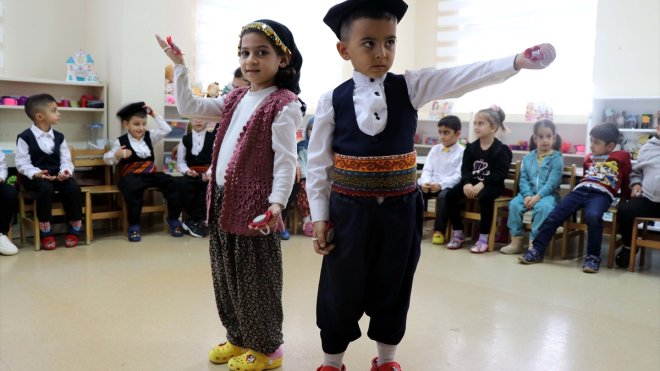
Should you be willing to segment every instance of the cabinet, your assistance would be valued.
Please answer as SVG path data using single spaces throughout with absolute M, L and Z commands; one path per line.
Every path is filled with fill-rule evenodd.
M 655 134 L 657 126 L 660 120 L 660 97 L 611 97 L 609 98 L 598 98 L 594 99 L 593 104 L 592 116 L 589 124 L 589 130 L 595 126 L 605 122 L 613 122 L 618 125 L 621 136 L 620 143 L 620 148 L 629 152 L 634 164 L 639 149 L 643 143 Z
M 108 131 L 106 106 L 107 98 L 107 86 L 103 83 L 80 83 L 43 79 L 15 78 L 0 76 L 0 96 L 11 96 L 15 97 L 26 96 L 43 93 L 51 94 L 58 102 L 67 98 L 73 105 L 77 105 L 83 95 L 92 96 L 97 100 L 104 102 L 104 108 L 60 107 L 61 119 L 54 129 L 63 133 L 68 144 L 77 148 L 87 148 L 87 143 L 89 139 L 89 125 L 93 123 L 101 123 L 103 127 L 103 138 L 107 139 Z M 24 106 L 0 105 L 0 146 L 6 154 L 7 166 L 14 167 L 14 155 L 16 147 L 16 136 L 25 129 L 29 128 L 32 122 L 27 116 L 24 110 Z

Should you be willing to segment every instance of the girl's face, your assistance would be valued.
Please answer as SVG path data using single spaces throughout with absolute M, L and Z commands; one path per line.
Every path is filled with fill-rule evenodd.
M 474 127 L 474 132 L 477 138 L 486 138 L 493 135 L 497 130 L 497 125 L 491 124 L 489 120 L 487 115 L 483 114 L 477 114 L 475 118 Z
M 546 153 L 552 150 L 552 147 L 555 140 L 555 134 L 550 128 L 541 126 L 535 131 L 535 140 L 537 144 L 538 151 L 542 153 Z
M 251 92 L 259 91 L 275 85 L 275 77 L 280 67 L 285 67 L 288 63 L 287 57 L 278 55 L 267 36 L 260 32 L 255 31 L 245 33 L 241 38 L 241 43 L 239 51 L 239 61 L 244 79 L 250 82 Z
M 147 129 L 147 121 L 146 117 L 132 116 L 128 121 L 124 120 L 122 122 L 124 126 L 132 137 L 138 140 L 143 138 Z

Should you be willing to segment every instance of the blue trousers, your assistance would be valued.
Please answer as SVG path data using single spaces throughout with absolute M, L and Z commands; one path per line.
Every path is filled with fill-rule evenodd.
M 569 193 L 557 206 L 542 225 L 536 237 L 533 241 L 533 247 L 543 253 L 549 243 L 557 228 L 574 213 L 581 208 L 584 208 L 584 218 L 583 223 L 587 224 L 588 228 L 587 254 L 600 256 L 603 232 L 603 223 L 602 218 L 604 213 L 609 207 L 611 203 L 611 197 L 607 193 L 594 189 L 586 187 L 582 187 Z
M 530 237 L 533 240 L 536 236 L 541 226 L 557 204 L 555 195 L 550 195 L 542 198 L 532 207 L 532 227 Z M 507 225 L 510 230 L 511 236 L 522 236 L 524 231 L 523 220 L 523 214 L 529 210 L 524 207 L 523 197 L 520 193 L 509 203 L 509 208 Z

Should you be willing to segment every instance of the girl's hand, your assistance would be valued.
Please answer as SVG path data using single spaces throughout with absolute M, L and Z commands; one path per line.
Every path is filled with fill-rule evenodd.
M 516 55 L 514 63 L 514 70 L 527 69 L 541 69 L 545 68 L 553 62 L 556 56 L 556 52 L 554 46 L 551 44 L 544 43 L 544 44 L 537 45 L 527 49 L 523 52 Z
M 527 206 L 527 209 L 532 209 L 537 202 L 541 199 L 540 195 L 537 194 L 532 197 L 531 198 L 529 202 L 529 206 Z
M 523 204 L 526 209 L 530 209 L 530 204 L 529 206 L 530 201 L 532 198 L 532 196 L 525 196 L 523 200 Z
M 642 188 L 640 184 L 636 184 L 631 187 L 631 198 L 640 197 L 641 197 L 642 193 Z
M 268 227 L 269 227 L 271 231 L 275 231 L 279 221 L 281 220 L 281 217 L 283 206 L 277 203 L 273 203 L 268 209 L 271 213 L 271 217 L 268 223 Z
M 464 194 L 465 196 L 469 198 L 473 198 L 472 195 L 472 193 L 473 185 L 469 184 L 465 184 L 463 188 Z
M 472 198 L 476 198 L 480 192 L 484 187 L 484 186 L 483 182 L 479 182 L 473 187 L 472 191 L 473 193 Z
M 169 58 L 175 65 L 178 64 L 185 65 L 185 62 L 182 54 L 177 54 L 173 51 L 171 46 L 163 39 L 158 35 L 155 35 L 158 42 L 161 48 Z
M 335 247 L 335 245 L 326 243 L 326 235 L 328 228 L 328 222 L 324 221 L 315 221 L 314 224 L 313 235 L 312 239 L 315 252 L 321 255 L 328 255 Z

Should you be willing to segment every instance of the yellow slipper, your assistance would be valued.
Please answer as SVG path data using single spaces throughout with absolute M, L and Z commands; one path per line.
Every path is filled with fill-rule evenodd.
M 209 359 L 212 363 L 219 364 L 227 363 L 231 357 L 235 357 L 247 352 L 249 349 L 242 348 L 234 345 L 229 342 L 225 342 L 218 345 L 212 348 L 209 352 Z
M 432 243 L 435 244 L 443 244 L 445 243 L 445 239 L 443 233 L 438 231 L 435 231 L 432 238 Z
M 274 369 L 280 367 L 282 363 L 283 357 L 281 357 L 274 359 L 270 359 L 267 355 L 251 350 L 239 356 L 231 358 L 228 363 L 228 368 L 233 371 L 260 371 Z

